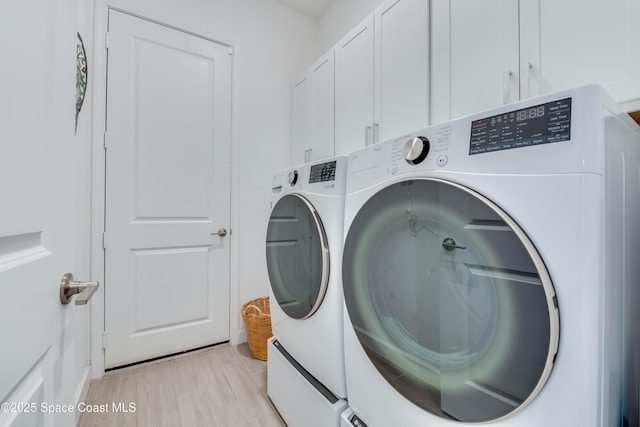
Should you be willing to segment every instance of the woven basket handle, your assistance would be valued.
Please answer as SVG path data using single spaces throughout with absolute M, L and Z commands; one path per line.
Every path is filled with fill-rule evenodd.
M 257 311 L 257 315 L 259 316 L 263 314 L 262 310 L 257 306 L 252 304 L 245 306 L 245 312 L 247 315 L 251 315 L 256 313 L 251 313 L 250 310 L 253 311 Z

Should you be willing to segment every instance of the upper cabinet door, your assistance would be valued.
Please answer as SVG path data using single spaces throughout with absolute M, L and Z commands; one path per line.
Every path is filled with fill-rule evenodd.
M 520 95 L 519 90 L 519 50 L 518 3 L 511 0 L 450 0 L 450 36 L 450 118 L 455 118 L 518 100 Z M 438 68 L 448 64 L 435 64 Z
M 429 2 L 424 0 L 391 0 L 382 4 L 375 12 L 375 89 L 374 96 L 375 100 L 374 137 L 376 143 L 425 127 L 429 124 L 429 69 L 430 65 L 429 44 L 430 25 L 429 12 Z
M 306 162 L 309 151 L 313 145 L 313 137 L 312 133 L 313 125 L 313 76 L 308 73 L 297 79 L 292 85 L 290 95 L 291 100 L 290 155 L 290 165 L 297 165 Z
M 346 154 L 356 149 L 362 148 L 373 140 L 374 71 L 374 20 L 372 14 L 337 44 L 335 48 L 335 143 L 337 155 Z
M 635 104 L 635 109 L 640 108 L 640 56 L 636 42 L 640 37 L 640 2 L 636 0 L 566 0 L 561 2 L 550 0 L 521 0 L 521 48 L 522 68 L 531 72 L 523 81 L 524 96 L 535 95 L 598 82 L 617 102 Z M 531 89 L 525 88 L 528 82 Z
M 296 165 L 332 156 L 334 152 L 334 51 L 331 50 L 314 63 L 309 69 L 292 84 L 291 89 L 290 165 Z
M 429 120 L 430 55 L 429 50 L 430 31 L 429 2 L 424 0 L 389 0 L 382 3 L 372 14 L 340 41 L 336 47 L 336 99 L 335 116 L 336 154 L 342 154 L 428 126 Z
M 334 155 L 335 149 L 334 140 L 335 136 L 334 131 L 334 109 L 335 101 L 334 86 L 335 82 L 334 67 L 334 51 L 332 50 L 316 63 L 312 69 L 313 81 L 313 102 L 314 120 L 313 135 L 314 143 L 310 156 L 309 161 L 322 159 Z

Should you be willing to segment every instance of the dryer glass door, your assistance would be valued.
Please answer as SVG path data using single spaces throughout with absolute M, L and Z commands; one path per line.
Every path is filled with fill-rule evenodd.
M 379 191 L 362 206 L 349 228 L 343 254 L 343 279 L 345 299 L 351 323 L 365 353 L 381 374 L 397 391 L 422 408 L 443 418 L 472 423 L 490 422 L 513 414 L 530 402 L 541 389 L 549 375 L 558 345 L 559 321 L 554 292 L 549 276 L 539 255 L 526 235 L 507 214 L 485 197 L 463 186 L 437 179 L 418 179 L 396 183 Z
M 280 307 L 290 318 L 303 319 L 310 317 L 319 307 L 326 292 L 329 275 L 329 253 L 325 231 L 317 211 L 307 199 L 297 194 L 289 194 L 278 200 L 272 211 L 267 231 L 266 244 L 266 255 L 268 272 L 273 293 Z

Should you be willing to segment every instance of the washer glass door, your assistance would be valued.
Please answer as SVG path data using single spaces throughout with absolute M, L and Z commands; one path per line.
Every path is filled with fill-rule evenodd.
M 319 307 L 326 292 L 329 275 L 329 253 L 325 231 L 317 211 L 307 199 L 297 194 L 288 194 L 279 199 L 273 208 L 267 229 L 266 246 L 266 255 L 268 272 L 273 293 L 279 305 L 289 317 L 297 319 L 309 318 Z
M 523 231 L 508 215 L 488 199 L 465 187 L 438 179 L 417 179 L 397 183 L 383 189 L 368 200 L 356 215 L 348 231 L 343 257 L 343 279 L 345 300 L 352 326 L 366 354 L 380 373 L 396 390 L 418 406 L 443 418 L 472 423 L 487 422 L 505 417 L 526 406 L 542 388 L 551 371 L 558 344 L 559 321 L 554 292 L 549 276 L 539 255 Z

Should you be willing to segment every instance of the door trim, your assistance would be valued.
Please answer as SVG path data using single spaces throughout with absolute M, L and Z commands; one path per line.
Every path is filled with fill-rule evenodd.
M 118 0 L 95 0 L 93 55 L 92 65 L 94 72 L 92 78 L 95 83 L 91 89 L 92 97 L 92 115 L 93 129 L 92 133 L 91 178 L 91 229 L 90 260 L 91 278 L 105 284 L 104 230 L 105 226 L 106 166 L 105 146 L 106 142 L 106 83 L 107 51 L 105 47 L 109 12 L 112 10 L 124 13 L 229 47 L 230 54 L 234 54 L 234 43 L 202 34 L 195 29 L 189 29 L 185 23 L 172 23 L 168 16 L 156 16 L 153 11 L 142 8 L 138 10 L 130 5 L 123 7 Z M 103 347 L 105 324 L 105 298 L 104 285 L 92 297 L 90 328 L 90 347 L 91 379 L 101 378 L 105 372 L 105 360 Z M 239 299 L 237 278 L 233 269 L 237 255 L 237 246 L 230 242 L 229 273 L 230 291 L 229 296 L 230 312 L 229 331 L 230 343 L 235 346 L 240 340 L 241 324 L 239 311 L 232 308 L 239 307 Z M 234 177 L 236 157 L 234 139 L 236 132 L 236 104 L 235 100 L 236 86 L 236 63 L 232 60 L 231 153 L 231 168 L 230 220 L 229 228 L 233 230 L 238 211 L 236 198 L 232 196 L 237 193 L 237 181 Z

